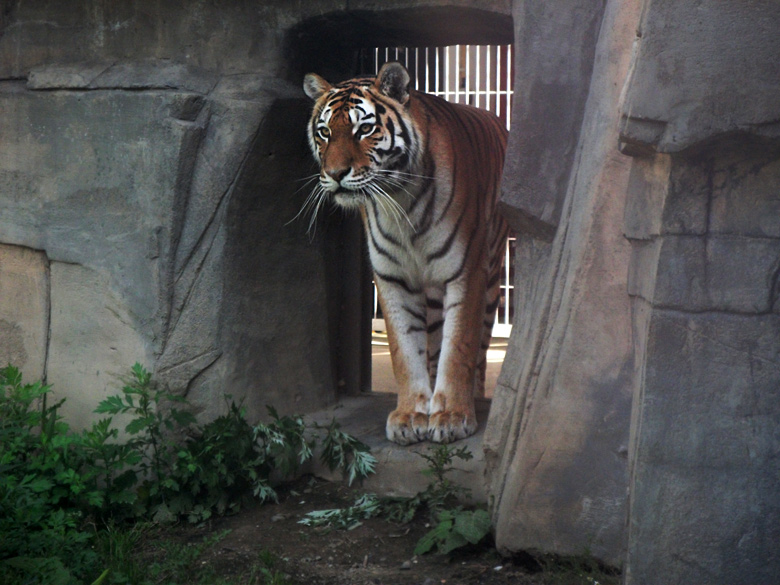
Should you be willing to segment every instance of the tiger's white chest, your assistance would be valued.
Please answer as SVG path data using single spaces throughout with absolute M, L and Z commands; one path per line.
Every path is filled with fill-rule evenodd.
M 435 229 L 428 230 L 423 234 L 417 234 L 410 222 L 382 212 L 376 213 L 368 209 L 364 221 L 366 229 L 370 259 L 374 270 L 381 274 L 402 279 L 414 289 L 423 289 L 430 286 L 440 286 L 456 271 L 462 259 L 463 251 L 461 242 L 456 241 L 446 248 L 453 227 L 448 219 L 441 219 Z

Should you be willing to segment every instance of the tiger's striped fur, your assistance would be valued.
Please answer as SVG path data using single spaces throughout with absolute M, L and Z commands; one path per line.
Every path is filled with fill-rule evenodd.
M 499 278 L 503 247 L 509 229 L 495 209 L 508 134 L 494 115 L 469 106 L 451 104 L 440 98 L 409 89 L 409 73 L 399 63 L 387 63 L 374 78 L 357 78 L 334 86 L 315 74 L 306 75 L 303 89 L 315 102 L 308 132 L 311 149 L 321 168 L 318 185 L 303 207 L 315 213 L 326 199 L 342 207 L 359 211 L 363 222 L 381 305 L 386 320 L 394 373 L 399 386 L 398 407 L 387 417 L 387 438 L 404 445 L 426 439 L 444 443 L 467 437 L 477 430 L 473 395 L 483 395 L 487 350 L 499 297 Z

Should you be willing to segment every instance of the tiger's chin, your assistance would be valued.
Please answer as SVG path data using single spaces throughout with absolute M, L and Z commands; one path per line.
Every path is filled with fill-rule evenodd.
M 343 208 L 350 209 L 357 209 L 364 205 L 365 201 L 365 195 L 355 191 L 351 191 L 343 189 L 340 189 L 332 194 L 333 200 L 335 204 Z

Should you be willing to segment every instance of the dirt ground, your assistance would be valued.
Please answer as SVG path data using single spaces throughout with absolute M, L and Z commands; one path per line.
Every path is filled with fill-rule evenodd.
M 200 527 L 179 527 L 175 538 L 196 543 L 211 535 L 230 531 L 199 560 L 222 577 L 241 577 L 266 554 L 275 559 L 274 569 L 284 574 L 288 583 L 295 585 L 490 585 L 607 584 L 604 580 L 573 572 L 551 576 L 530 558 L 502 558 L 490 544 L 448 556 L 429 554 L 416 557 L 413 553 L 417 540 L 429 530 L 427 514 L 421 511 L 410 524 L 398 525 L 382 519 L 370 519 L 352 530 L 313 528 L 298 523 L 307 512 L 350 506 L 361 492 L 338 483 L 306 477 L 279 491 L 280 503 L 250 507 L 236 515 L 216 519 Z

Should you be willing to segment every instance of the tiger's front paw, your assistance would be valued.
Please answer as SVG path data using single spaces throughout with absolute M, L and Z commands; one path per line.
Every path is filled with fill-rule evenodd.
M 386 428 L 386 435 L 389 440 L 402 445 L 406 445 L 419 442 L 425 440 L 428 436 L 428 415 L 417 412 L 407 412 L 399 410 L 394 410 L 388 417 Z
M 428 429 L 428 437 L 432 442 L 441 443 L 447 443 L 466 438 L 474 434 L 478 427 L 476 416 L 472 413 L 463 412 L 455 410 L 451 411 L 446 410 L 432 415 L 429 420 Z

